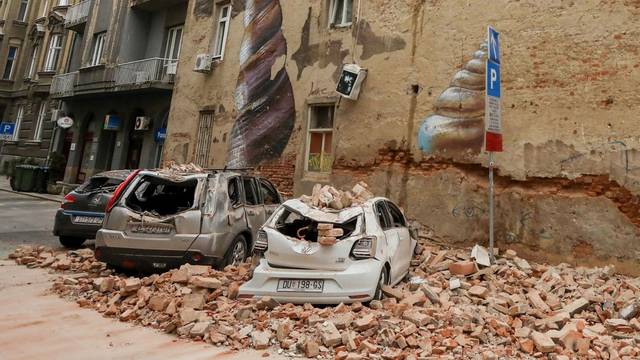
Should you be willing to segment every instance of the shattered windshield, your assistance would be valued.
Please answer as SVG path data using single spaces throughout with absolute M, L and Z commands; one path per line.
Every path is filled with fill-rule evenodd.
M 123 180 L 114 178 L 97 176 L 93 177 L 75 190 L 75 192 L 80 193 L 86 193 L 100 191 L 114 191 L 115 189 Z
M 198 179 L 190 179 L 182 181 L 176 181 L 150 176 L 145 176 L 137 184 L 135 188 L 126 199 L 126 206 L 131 209 L 137 212 L 147 212 L 159 216 L 173 215 L 190 209 L 194 207 L 198 183 Z
M 275 226 L 278 231 L 284 235 L 299 239 L 313 242 L 317 242 L 320 237 L 326 237 L 327 234 L 321 234 L 328 228 L 332 229 L 330 236 L 338 240 L 346 238 L 354 234 L 357 228 L 358 222 L 360 215 L 355 216 L 347 221 L 340 223 L 319 222 L 303 215 L 291 209 L 285 207 L 276 222 Z

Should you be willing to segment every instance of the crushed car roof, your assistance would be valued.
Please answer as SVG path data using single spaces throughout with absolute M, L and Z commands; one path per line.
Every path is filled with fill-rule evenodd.
M 283 203 L 283 206 L 317 222 L 342 223 L 346 222 L 363 213 L 364 213 L 364 207 L 372 205 L 376 201 L 383 198 L 378 197 L 369 200 L 359 206 L 353 206 L 340 210 L 336 210 L 320 209 L 309 206 L 304 202 L 298 199 L 291 199 Z

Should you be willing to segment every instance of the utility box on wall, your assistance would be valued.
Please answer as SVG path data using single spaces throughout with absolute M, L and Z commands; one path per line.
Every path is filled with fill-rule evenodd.
M 358 99 L 361 87 L 367 75 L 367 70 L 355 64 L 344 64 L 342 69 L 340 78 L 338 82 L 336 90 L 341 96 L 352 100 L 356 100 Z

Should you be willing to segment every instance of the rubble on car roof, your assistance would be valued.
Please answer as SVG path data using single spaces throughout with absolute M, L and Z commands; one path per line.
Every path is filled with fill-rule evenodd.
M 373 193 L 369 190 L 369 186 L 364 182 L 360 181 L 351 190 L 343 191 L 329 185 L 316 184 L 313 189 L 312 195 L 303 195 L 298 199 L 310 207 L 325 211 L 340 210 L 354 206 L 359 206 L 374 197 Z

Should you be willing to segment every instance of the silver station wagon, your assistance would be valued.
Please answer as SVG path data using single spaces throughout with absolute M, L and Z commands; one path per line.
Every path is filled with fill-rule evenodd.
M 245 260 L 260 228 L 283 200 L 275 186 L 266 179 L 234 171 L 225 170 L 193 173 L 182 173 L 162 171 L 135 171 L 117 189 L 106 208 L 103 228 L 97 233 L 95 254 L 97 259 L 119 268 L 143 270 L 163 270 L 179 266 L 186 263 L 209 265 L 221 268 L 227 265 L 240 263 Z

